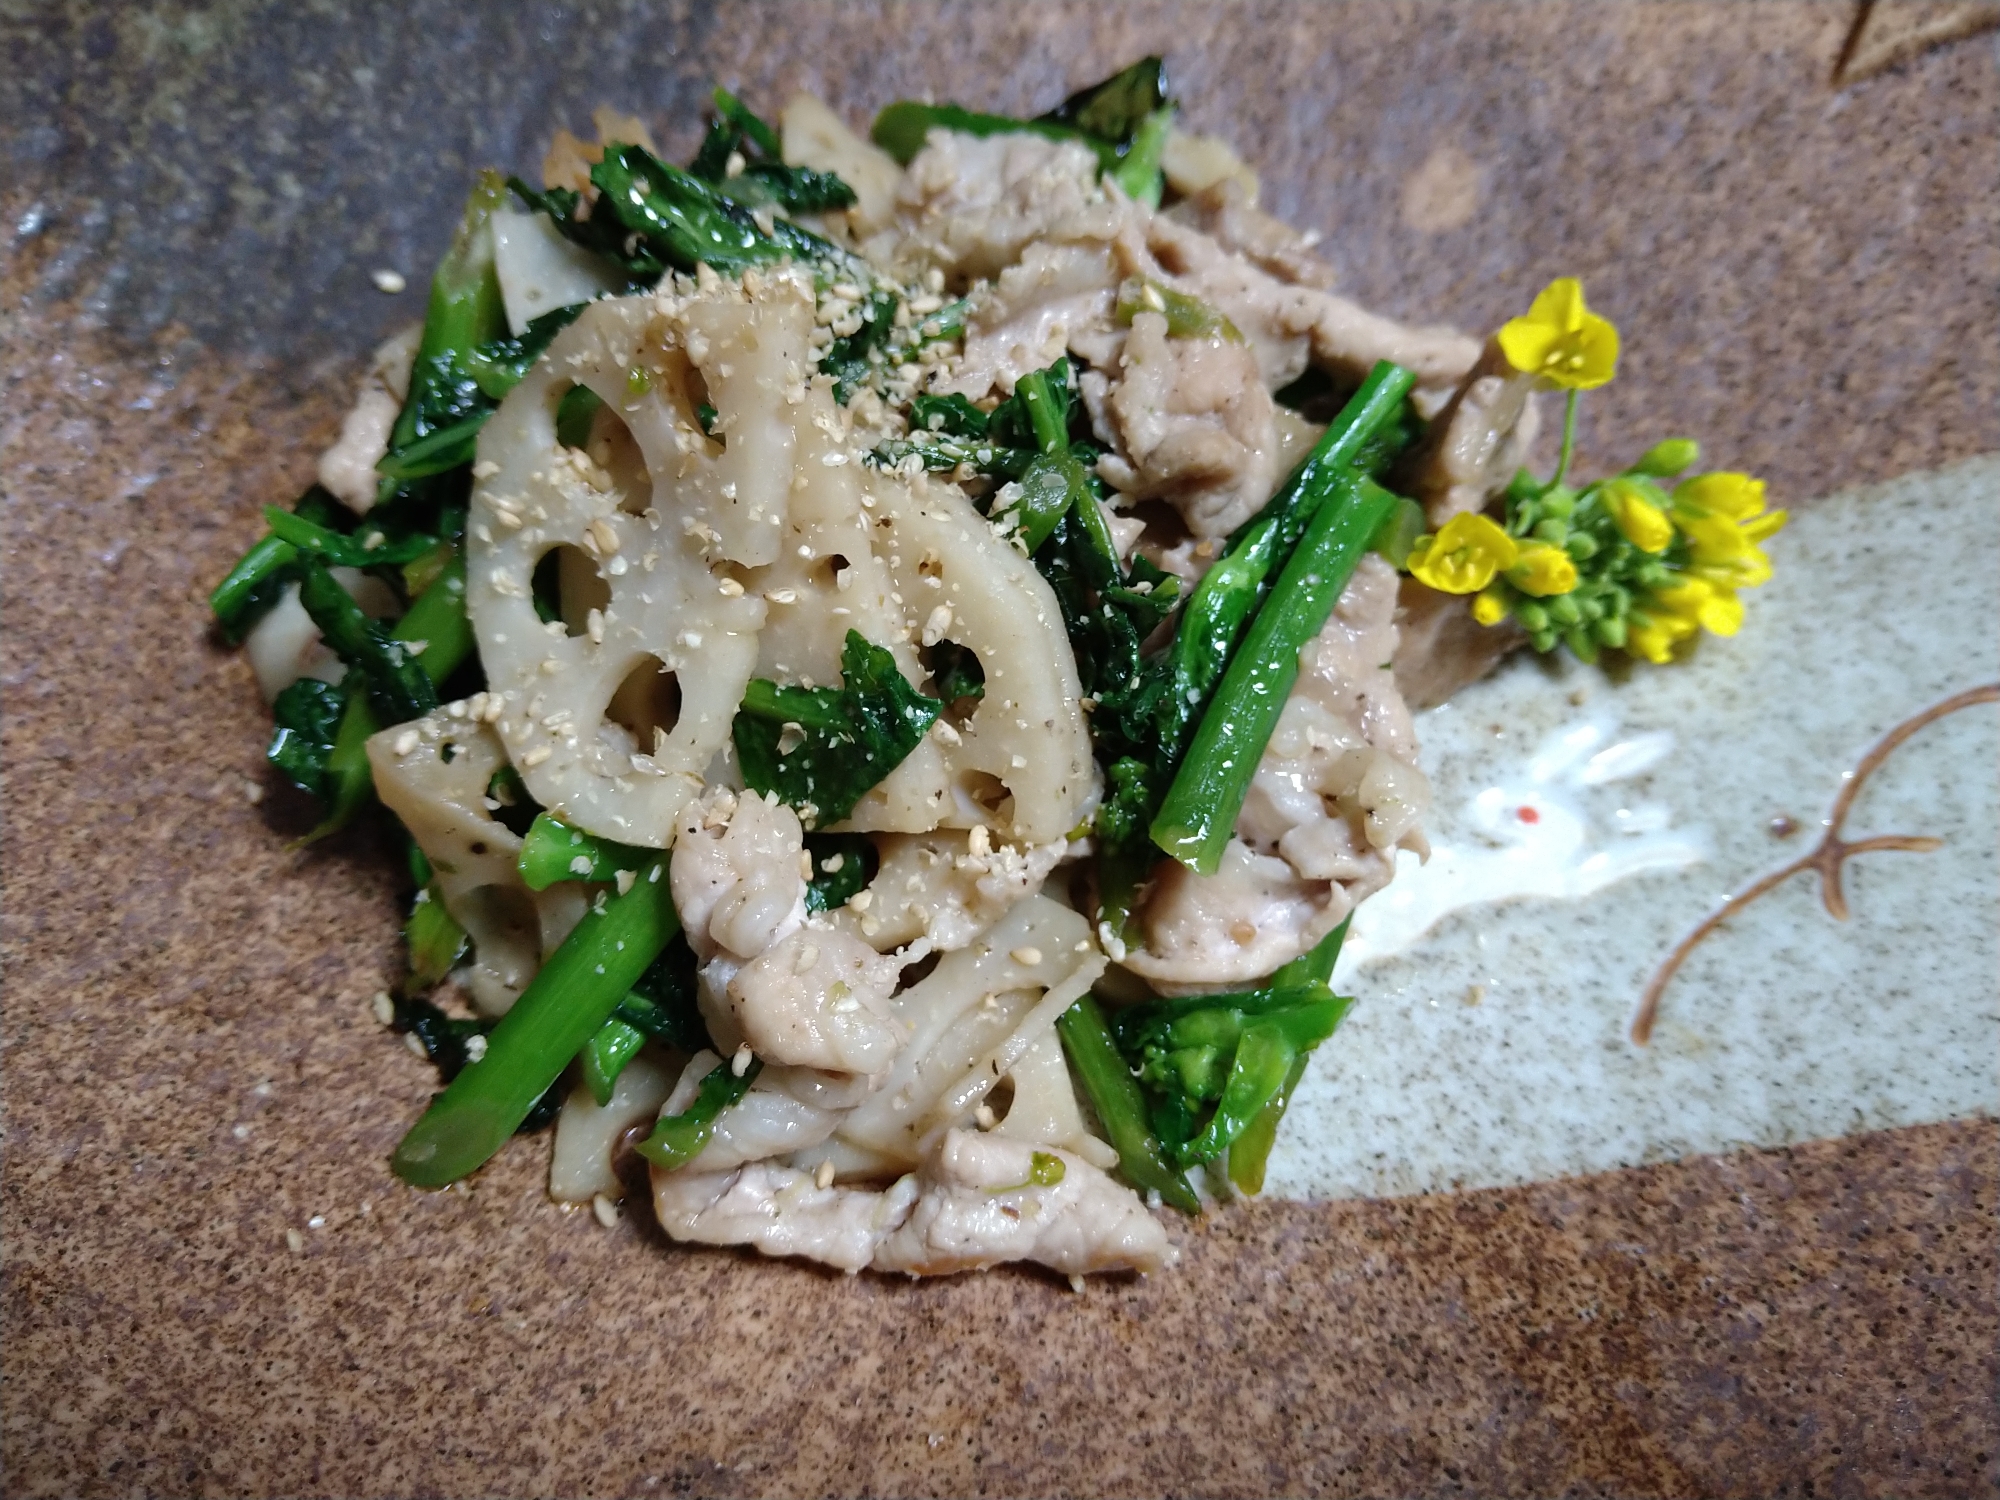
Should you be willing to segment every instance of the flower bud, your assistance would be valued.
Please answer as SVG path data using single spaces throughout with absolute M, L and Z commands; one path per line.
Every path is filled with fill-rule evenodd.
M 1671 477 L 1692 466 L 1699 458 L 1700 450 L 1697 441 L 1685 438 L 1671 438 L 1658 443 L 1644 454 L 1633 464 L 1628 472 L 1658 477 Z

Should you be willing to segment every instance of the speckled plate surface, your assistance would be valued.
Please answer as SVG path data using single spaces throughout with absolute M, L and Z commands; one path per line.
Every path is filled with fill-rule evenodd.
M 0 11 L 4 589 L 0 1244 L 0 1484 L 17 1494 L 1032 1493 L 1965 1494 L 2000 1484 L 1996 1351 L 1995 710 L 1979 702 L 1921 729 L 1872 776 L 1840 833 L 1938 835 L 1944 847 L 1850 859 L 1842 925 L 1805 869 L 1707 940 L 1672 979 L 1648 1050 L 1627 1040 L 1634 1003 L 1667 951 L 1726 896 L 1810 852 L 1845 772 L 1896 724 L 2000 675 L 1992 595 L 2000 517 L 2000 74 L 1973 5 L 1880 6 L 1933 46 L 1836 89 L 1853 13 L 1843 5 L 462 7 L 10 6 Z M 514 1148 L 466 1189 L 420 1196 L 388 1177 L 386 1155 L 433 1085 L 366 1011 L 398 963 L 392 862 L 365 839 L 294 855 L 255 787 L 265 720 L 247 666 L 208 639 L 203 595 L 334 431 L 365 351 L 421 303 L 372 288 L 379 265 L 423 281 L 473 167 L 534 165 L 550 132 L 606 101 L 646 116 L 679 153 L 712 80 L 765 102 L 807 85 L 855 118 L 910 92 L 1024 110 L 1147 50 L 1165 50 L 1195 126 L 1229 135 L 1260 167 L 1275 211 L 1322 230 L 1346 291 L 1391 313 L 1490 328 L 1557 271 L 1578 273 L 1626 336 L 1621 378 L 1590 406 L 1585 472 L 1669 431 L 1699 434 L 1713 462 L 1760 473 L 1798 518 L 1744 636 L 1668 681 L 1512 670 L 1426 725 L 1446 826 L 1475 859 L 1482 790 L 1576 816 L 1582 835 L 1565 880 L 1635 819 L 1681 852 L 1590 899 L 1459 910 L 1399 957 L 1355 969 L 1356 1018 L 1321 1058 L 1272 1176 L 1290 1194 L 1175 1227 L 1178 1270 L 1086 1291 L 1013 1271 L 917 1286 L 670 1246 L 639 1216 L 608 1230 L 543 1201 L 541 1147 Z M 1626 744 L 1626 770 L 1590 778 L 1591 755 Z M 1489 718 L 1511 725 L 1519 750 L 1480 744 Z

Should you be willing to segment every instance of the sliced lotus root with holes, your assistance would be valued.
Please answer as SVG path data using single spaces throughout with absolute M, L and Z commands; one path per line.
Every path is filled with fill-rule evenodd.
M 1080 702 L 1082 689 L 1058 601 L 1035 567 L 978 515 L 961 490 L 920 474 L 913 483 L 887 475 L 871 475 L 876 553 L 886 561 L 907 636 L 926 647 L 947 639 L 974 652 L 985 676 L 984 696 L 955 734 L 934 734 L 899 770 L 863 798 L 851 816 L 855 827 L 905 832 L 985 824 L 1016 843 L 1043 844 L 1063 838 L 1081 819 L 1095 787 L 1095 768 Z M 949 793 L 950 808 L 926 821 L 920 815 L 940 785 Z
M 595 303 L 563 331 L 482 432 L 468 546 L 468 607 L 490 686 L 506 705 L 496 727 L 535 799 L 590 833 L 655 848 L 669 845 L 676 817 L 728 743 L 731 722 L 753 670 L 767 607 L 726 571 L 771 563 L 782 540 L 793 465 L 794 406 L 807 372 L 812 309 L 810 285 L 793 275 L 772 275 L 686 297 L 668 293 Z M 566 449 L 555 436 L 558 404 L 578 384 L 603 400 L 587 452 Z M 535 569 L 557 553 L 566 618 L 546 625 L 536 614 Z M 711 437 L 697 420 L 703 402 L 720 411 Z
M 836 682 L 841 648 L 849 628 L 891 651 L 905 677 L 922 688 L 928 675 L 920 649 L 947 638 L 975 652 L 989 691 L 966 723 L 942 725 L 858 803 L 844 826 L 871 832 L 924 832 L 940 826 L 995 828 L 1004 838 L 1040 844 L 1060 838 L 1076 824 L 1092 786 L 1092 764 L 1074 660 L 1054 595 L 1034 567 L 980 517 L 960 490 L 920 475 L 915 481 L 855 463 L 827 379 L 818 378 L 796 410 L 796 465 L 784 546 L 777 561 L 748 578 L 771 606 L 760 645 L 758 673 L 782 682 Z
M 506 760 L 496 734 L 461 705 L 377 733 L 367 744 L 374 784 L 383 803 L 399 817 L 430 862 L 444 907 L 473 940 L 473 955 L 463 977 L 476 1006 L 491 1016 L 505 1013 L 540 966 L 543 956 L 560 944 L 586 910 L 583 886 L 563 881 L 539 893 L 529 891 L 516 868 L 522 839 L 493 817 L 486 800 L 489 785 Z

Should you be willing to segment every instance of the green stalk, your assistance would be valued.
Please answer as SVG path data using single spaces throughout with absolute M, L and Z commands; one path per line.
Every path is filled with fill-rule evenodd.
M 1086 994 L 1058 1019 L 1057 1028 L 1066 1053 L 1110 1142 L 1119 1153 L 1121 1173 L 1139 1191 L 1158 1191 L 1162 1200 L 1190 1215 L 1200 1212 L 1199 1202 L 1182 1173 L 1173 1167 L 1148 1123 L 1146 1105 L 1138 1083 L 1113 1040 L 1109 1026 L 1095 996 Z
M 1124 157 L 1116 168 L 1107 174 L 1127 196 L 1152 208 L 1157 208 L 1161 200 L 1164 183 L 1162 163 L 1166 141 L 1171 129 L 1174 111 L 1171 105 L 1152 112 L 1139 126 Z
M 541 1096 L 617 1008 L 620 1001 L 679 929 L 663 857 L 657 857 L 626 894 L 609 898 L 594 906 L 546 963 L 489 1037 L 485 1057 L 467 1066 L 410 1130 L 392 1157 L 392 1169 L 405 1180 L 420 1187 L 443 1187 L 475 1170 L 499 1150 Z
M 426 642 L 413 662 L 435 684 L 442 682 L 473 653 L 474 639 L 465 607 L 465 563 L 462 555 L 454 557 L 389 631 L 390 639 L 400 643 Z M 382 727 L 359 675 L 355 675 L 326 767 L 326 784 L 329 790 L 327 815 L 299 843 L 312 843 L 346 826 L 366 802 L 372 790 L 372 770 L 366 754 L 366 741 Z
M 1172 645 L 1174 710 L 1183 725 L 1193 722 L 1226 670 L 1247 622 L 1270 592 L 1271 575 L 1282 569 L 1333 487 L 1365 464 L 1380 432 L 1398 416 L 1415 379 L 1411 371 L 1380 361 L 1273 499 L 1230 539 L 1223 556 L 1192 591 Z
M 1557 467 L 1546 488 L 1553 489 L 1561 484 L 1568 471 L 1574 451 L 1580 391 L 1571 388 L 1566 395 L 1563 431 Z
M 267 534 L 249 549 L 211 593 L 211 611 L 231 643 L 239 642 L 261 615 L 276 599 L 280 585 L 299 559 L 299 551 L 282 537 Z M 317 527 L 326 527 L 340 514 L 337 500 L 317 484 L 308 488 L 295 505 L 292 513 Z
M 660 1118 L 650 1136 L 634 1148 L 654 1166 L 671 1172 L 697 1157 L 712 1135 L 714 1123 L 723 1110 L 742 1100 L 761 1069 L 761 1062 L 753 1059 L 747 1069 L 738 1076 L 728 1059 L 722 1061 L 701 1079 L 695 1100 L 680 1114 Z
M 536 816 L 525 837 L 517 866 L 524 883 L 536 892 L 562 881 L 578 880 L 602 882 L 613 881 L 621 871 L 637 869 L 656 856 L 656 851 L 630 846 L 599 838 L 567 824 L 546 811 Z
M 1350 575 L 1386 518 L 1394 511 L 1396 497 L 1369 479 L 1343 481 L 1317 510 L 1264 607 L 1258 612 L 1206 710 L 1150 833 L 1156 845 L 1198 873 L 1213 874 L 1217 870 L 1250 782 L 1299 671 L 1299 653 L 1322 629 Z
M 584 1079 L 596 1103 L 602 1108 L 610 1103 L 618 1076 L 647 1040 L 645 1033 L 614 1016 L 601 1025 L 583 1049 Z
M 1280 1122 L 1305 1071 L 1309 1055 L 1302 1053 L 1295 1058 L 1280 1087 L 1228 1148 L 1227 1165 L 1229 1179 L 1240 1192 L 1253 1195 L 1262 1192 L 1269 1155 L 1273 1147 Z

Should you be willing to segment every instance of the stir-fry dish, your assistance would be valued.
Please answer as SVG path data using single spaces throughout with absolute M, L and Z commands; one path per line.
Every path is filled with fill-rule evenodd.
M 768 122 L 724 90 L 693 162 L 670 165 L 640 122 L 599 111 L 594 143 L 560 132 L 536 183 L 482 173 L 431 285 L 426 320 L 382 345 L 313 487 L 269 527 L 212 596 L 220 631 L 243 644 L 276 723 L 268 761 L 321 809 L 312 837 L 385 815 L 408 835 L 408 976 L 374 1005 L 445 1081 L 392 1158 L 407 1183 L 440 1188 L 478 1170 L 516 1134 L 554 1127 L 549 1192 L 609 1217 L 645 1163 L 658 1222 L 672 1238 L 917 1275 L 1033 1260 L 1066 1275 L 1167 1265 L 1170 1215 L 1259 1191 L 1288 1100 L 1351 1004 L 1329 986 L 1350 913 L 1424 844 L 1428 797 L 1411 718 L 1519 647 L 1670 662 L 1700 632 L 1734 634 L 1783 517 L 1745 474 L 1696 474 L 1694 442 L 1663 441 L 1621 473 L 1580 484 L 1570 474 L 1579 393 L 1613 378 L 1618 335 L 1562 278 L 1488 339 L 1378 317 L 1339 295 L 1313 241 L 1258 209 L 1258 177 L 1222 141 L 1180 131 L 1159 58 L 1149 58 L 1030 121 L 911 101 L 883 109 L 866 139 L 808 95 Z M 1540 390 L 1565 393 L 1559 456 L 1546 479 L 1527 469 Z

